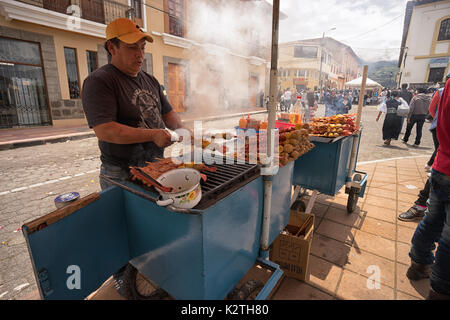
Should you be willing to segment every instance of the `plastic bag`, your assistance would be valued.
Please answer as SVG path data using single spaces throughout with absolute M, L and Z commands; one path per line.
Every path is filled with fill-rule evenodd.
M 400 98 L 401 105 L 398 106 L 397 113 L 398 116 L 407 116 L 410 110 L 410 108 L 408 104 L 404 99 Z

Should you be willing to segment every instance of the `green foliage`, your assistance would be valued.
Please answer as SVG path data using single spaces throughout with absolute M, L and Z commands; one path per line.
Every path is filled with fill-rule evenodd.
M 396 86 L 395 78 L 400 69 L 397 66 L 397 61 L 380 61 L 376 62 L 372 62 L 366 63 L 369 67 L 368 72 L 368 77 L 373 80 L 379 83 L 384 87 L 391 88 L 395 88 Z

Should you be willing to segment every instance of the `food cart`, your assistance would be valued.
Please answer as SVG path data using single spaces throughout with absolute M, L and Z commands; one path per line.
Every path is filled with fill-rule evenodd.
M 354 131 L 351 135 L 334 137 L 332 138 L 311 136 L 310 139 L 315 144 L 315 148 L 305 155 L 295 161 L 293 184 L 295 185 L 293 200 L 294 207 L 299 207 L 307 213 L 310 213 L 318 193 L 334 196 L 345 184 L 345 193 L 349 195 L 347 203 L 347 212 L 350 213 L 354 211 L 359 197 L 364 196 L 368 175 L 360 171 L 356 171 L 356 165 L 362 131 L 362 128 L 360 124 L 363 100 L 366 84 L 368 69 L 365 65 L 363 76 L 346 84 L 360 87 L 360 96 Z M 307 205 L 302 199 L 307 190 L 313 190 L 311 197 Z M 375 85 L 371 81 L 370 86 Z

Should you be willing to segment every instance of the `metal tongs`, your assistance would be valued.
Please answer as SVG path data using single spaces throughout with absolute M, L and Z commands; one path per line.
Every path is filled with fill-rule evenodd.
M 146 173 L 140 168 L 138 167 L 134 167 L 134 169 L 138 172 L 144 177 L 150 180 L 150 181 L 153 185 L 159 189 L 164 192 L 172 192 L 173 188 L 164 186 L 155 179 Z

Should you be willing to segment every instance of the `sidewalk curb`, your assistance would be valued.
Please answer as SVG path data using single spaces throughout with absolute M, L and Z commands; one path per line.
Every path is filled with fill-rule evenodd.
M 39 145 L 44 145 L 48 143 L 55 143 L 64 142 L 69 140 L 73 141 L 88 138 L 95 137 L 95 133 L 81 133 L 77 134 L 64 135 L 44 137 L 22 140 L 3 143 L 0 143 L 0 151 L 14 149 L 23 147 L 27 147 Z

